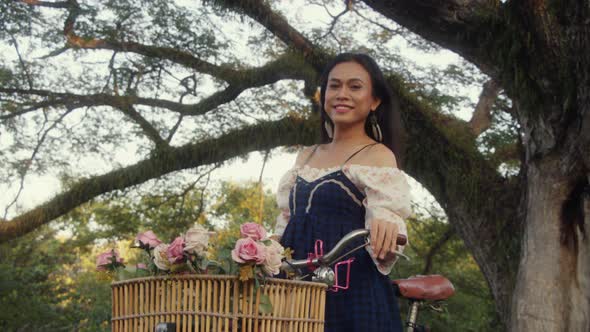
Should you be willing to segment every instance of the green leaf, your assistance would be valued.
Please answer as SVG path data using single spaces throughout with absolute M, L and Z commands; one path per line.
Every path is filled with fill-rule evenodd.
M 133 267 L 128 267 L 124 268 L 116 268 L 115 271 L 115 275 L 117 280 L 120 281 L 131 279 L 136 277 L 136 269 Z
M 140 277 L 146 277 L 151 275 L 150 271 L 146 269 L 140 269 L 136 268 L 135 271 L 135 277 L 139 278 Z
M 229 274 L 229 264 L 223 264 L 219 262 L 215 261 L 208 261 L 207 269 L 209 270 L 209 274 Z
M 208 267 L 210 265 L 210 261 L 207 258 L 203 258 L 199 263 L 199 268 L 201 271 L 205 271 Z
M 268 314 L 272 312 L 272 304 L 268 295 L 264 294 L 261 294 L 260 297 L 259 308 L 259 312 L 264 314 Z

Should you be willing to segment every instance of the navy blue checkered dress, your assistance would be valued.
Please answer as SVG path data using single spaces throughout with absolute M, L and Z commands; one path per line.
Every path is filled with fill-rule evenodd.
M 293 259 L 306 259 L 309 252 L 313 253 L 316 239 L 322 239 L 325 254 L 346 234 L 353 230 L 365 227 L 365 209 L 361 202 L 365 197 L 340 169 L 310 182 L 298 176 L 290 194 L 290 220 L 282 236 L 281 243 L 284 247 L 293 249 Z M 325 331 L 337 332 L 378 332 L 403 331 L 397 302 L 389 278 L 378 271 L 367 251 L 363 249 L 356 252 L 353 256 L 355 260 L 351 266 L 350 289 L 327 293 Z M 350 247 L 362 244 L 361 240 Z M 342 266 L 342 276 L 346 269 Z

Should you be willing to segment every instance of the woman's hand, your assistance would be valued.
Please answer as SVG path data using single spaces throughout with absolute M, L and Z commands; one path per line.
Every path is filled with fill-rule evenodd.
M 390 261 L 395 258 L 395 252 L 397 248 L 397 237 L 399 230 L 399 226 L 395 223 L 377 219 L 373 219 L 370 223 L 370 243 L 374 258 L 375 258 L 382 264 Z

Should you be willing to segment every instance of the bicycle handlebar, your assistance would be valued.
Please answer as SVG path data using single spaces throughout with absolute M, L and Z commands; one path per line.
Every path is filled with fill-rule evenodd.
M 299 260 L 283 261 L 281 267 L 281 271 L 291 271 L 312 265 L 316 267 L 323 265 L 326 266 L 332 265 L 335 261 L 341 257 L 341 254 L 344 249 L 355 240 L 368 237 L 370 232 L 366 229 L 358 229 L 352 231 L 344 236 L 334 247 L 331 251 L 321 257 L 317 257 L 310 260 L 306 259 Z M 398 234 L 396 241 L 397 245 L 405 245 L 407 242 L 407 237 L 404 235 Z

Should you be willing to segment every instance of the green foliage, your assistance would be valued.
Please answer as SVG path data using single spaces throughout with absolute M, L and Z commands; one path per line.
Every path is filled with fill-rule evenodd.
M 73 285 L 70 308 L 73 312 L 77 313 L 77 317 L 71 317 L 71 322 L 79 321 L 78 328 L 83 331 L 110 331 L 111 305 L 111 291 L 110 280 L 105 280 L 97 279 L 95 271 L 87 271 L 77 276 L 76 281 Z
M 222 263 L 222 268 L 227 271 L 233 274 L 236 267 L 231 265 L 231 247 L 240 237 L 240 225 L 247 222 L 256 222 L 261 224 L 268 230 L 273 230 L 279 211 L 276 204 L 274 195 L 269 191 L 262 190 L 257 182 L 236 183 L 230 182 L 222 182 L 220 188 L 219 193 L 212 205 L 210 212 L 212 220 L 218 220 L 221 226 L 216 229 L 217 234 L 212 241 L 213 247 L 212 258 L 217 261 Z
M 96 279 L 96 274 L 89 271 L 83 257 L 91 252 L 83 248 L 75 247 L 68 241 L 55 238 L 55 232 L 43 227 L 38 231 L 0 246 L 0 308 L 0 329 L 4 331 L 54 331 L 63 330 L 108 331 L 110 316 L 110 286 L 108 281 Z
M 491 125 L 490 129 L 481 134 L 477 140 L 479 149 L 486 158 L 493 164 L 498 166 L 503 165 L 505 174 L 512 175 L 517 174 L 520 169 L 520 149 L 521 144 L 519 135 L 520 131 L 520 126 L 513 121 L 513 116 L 505 111 L 509 109 L 510 102 L 504 96 L 500 96 L 493 107 Z
M 175 199 L 164 200 L 155 196 L 144 196 L 134 203 L 126 199 L 98 202 L 77 211 L 68 216 L 72 239 L 55 239 L 55 231 L 43 230 L 0 246 L 0 305 L 6 309 L 0 312 L 0 328 L 8 331 L 23 328 L 33 331 L 54 331 L 63 326 L 84 331 L 108 331 L 110 316 L 110 280 L 104 279 L 104 275 L 94 272 L 94 254 L 107 247 L 94 245 L 94 239 L 132 239 L 139 229 L 151 229 L 171 238 L 186 228 L 181 219 L 177 224 L 169 222 L 175 211 L 194 208 L 199 201 L 200 193 L 190 192 L 186 195 L 184 208 Z M 452 236 L 434 255 L 429 273 L 439 273 L 448 277 L 455 285 L 456 293 L 447 303 L 445 313 L 437 314 L 424 309 L 420 314 L 420 321 L 432 327 L 434 331 L 492 331 L 495 317 L 493 302 L 481 273 L 462 243 L 456 236 Z M 262 202 L 260 188 L 256 182 L 240 183 L 225 182 L 220 184 L 219 191 L 211 205 L 210 219 L 202 219 L 219 225 L 213 245 L 217 248 L 225 248 L 215 253 L 214 259 L 223 262 L 230 262 L 230 248 L 239 236 L 239 226 L 246 221 L 260 221 L 260 208 L 262 203 L 262 217 L 265 227 L 271 229 L 278 213 L 273 196 L 269 191 L 263 191 Z M 449 225 L 434 218 L 422 218 L 408 222 L 411 244 L 404 252 L 413 259 L 409 262 L 399 260 L 391 277 L 400 278 L 423 273 L 428 252 L 449 229 Z M 236 266 L 226 265 L 221 268 L 230 273 L 235 273 Z M 130 248 L 128 253 L 121 252 L 132 263 L 135 259 Z M 103 226 L 103 229 L 94 229 L 93 223 Z M 408 309 L 403 304 L 402 314 Z M 262 310 L 268 310 L 263 304 Z
M 425 271 L 426 260 L 431 250 L 450 229 L 450 224 L 433 217 L 428 218 L 422 217 L 418 219 L 408 221 L 410 244 L 406 249 L 404 253 L 410 257 L 410 261 L 399 259 L 390 277 L 397 279 L 422 274 L 441 274 L 448 278 L 455 286 L 455 295 L 445 302 L 444 310 L 441 314 L 422 307 L 419 315 L 419 323 L 429 325 L 433 331 L 472 331 L 476 332 L 491 331 L 496 331 L 497 325 L 493 299 L 481 272 L 461 240 L 454 234 L 434 253 L 429 271 Z M 400 301 L 402 314 L 407 313 L 407 303 Z
M 67 225 L 65 236 L 56 236 L 56 230 L 46 227 L 16 240 L 0 245 L 0 308 L 0 331 L 53 331 L 68 330 L 91 331 L 109 331 L 111 309 L 110 286 L 111 279 L 104 273 L 97 273 L 94 266 L 97 253 L 112 248 L 113 241 L 120 242 L 119 250 L 128 267 L 120 271 L 128 276 L 137 276 L 133 265 L 142 259 L 140 251 L 128 248 L 139 230 L 151 229 L 164 241 L 172 240 L 196 221 L 207 224 L 208 220 L 200 210 L 202 191 L 196 187 L 181 194 L 164 191 L 163 195 L 148 195 L 133 199 L 126 197 L 114 197 L 92 203 L 77 209 L 61 220 Z M 225 221 L 217 229 L 214 247 L 226 247 L 217 253 L 215 258 L 223 262 L 231 262 L 230 246 L 239 238 L 239 226 L 245 221 L 258 221 L 261 201 L 263 206 L 262 216 L 266 227 L 272 227 L 278 213 L 273 196 L 269 191 L 263 191 L 262 202 L 258 184 L 253 182 L 240 184 L 224 182 L 220 186 L 211 210 L 212 220 Z M 236 273 L 237 266 L 228 264 L 221 268 L 229 273 Z M 269 310 L 270 303 L 262 302 L 262 310 Z
M 0 84 L 3 86 L 10 86 L 11 82 L 13 78 L 13 74 L 10 68 L 0 65 Z
M 259 184 L 256 182 L 239 183 L 223 182 L 220 189 L 220 195 L 212 206 L 211 215 L 227 222 L 227 228 L 239 227 L 242 223 L 249 222 L 256 222 L 261 224 L 267 229 L 273 229 L 279 212 L 274 196 L 270 191 L 261 189 Z
M 31 21 L 36 19 L 37 15 L 33 10 L 16 1 L 0 1 L 0 39 L 9 39 L 9 35 L 24 34 L 28 34 L 31 30 Z
M 151 230 L 160 236 L 163 241 L 170 241 L 183 232 L 196 222 L 206 223 L 206 219 L 203 213 L 204 196 L 201 190 L 194 189 L 184 192 L 178 192 L 178 190 L 163 190 L 161 194 L 146 195 L 139 198 L 133 197 L 119 197 L 97 201 L 80 207 L 61 219 L 64 228 L 72 232 L 72 240 L 81 245 L 87 245 L 99 239 L 117 240 L 128 239 L 135 236 L 139 231 Z

